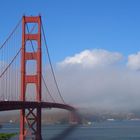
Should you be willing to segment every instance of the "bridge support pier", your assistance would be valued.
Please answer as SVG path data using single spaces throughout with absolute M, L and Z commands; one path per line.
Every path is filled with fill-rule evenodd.
M 34 140 L 42 140 L 41 131 L 41 107 L 37 107 L 37 108 L 24 109 L 21 110 L 21 117 L 22 115 L 20 122 L 20 133 L 19 140 L 26 140 L 26 138 L 30 138 Z M 26 123 L 26 127 L 25 125 Z
M 20 112 L 20 134 L 19 138 L 20 140 L 24 140 L 25 138 L 25 133 L 24 126 L 25 128 L 24 124 L 25 122 L 24 121 L 24 117 L 22 116 L 25 116 L 25 109 L 22 109 Z
M 38 108 L 37 109 L 37 129 L 36 140 L 42 140 L 41 131 L 41 107 L 40 107 Z

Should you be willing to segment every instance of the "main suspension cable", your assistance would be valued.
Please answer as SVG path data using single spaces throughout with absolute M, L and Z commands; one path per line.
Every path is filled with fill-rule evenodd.
M 8 37 L 0 47 L 0 51 L 1 50 L 12 36 L 17 29 L 20 24 L 22 20 L 21 18 L 17 24 Z
M 51 61 L 51 60 L 48 47 L 47 44 L 47 43 L 44 30 L 43 25 L 41 20 L 41 27 L 43 32 L 43 36 L 45 44 L 45 45 L 47 52 L 49 61 L 51 68 L 52 73 L 54 80 L 54 81 L 56 85 L 56 87 L 58 91 L 60 97 L 64 104 L 65 104 L 65 102 L 62 96 L 59 88 L 58 85 L 54 71 Z
M 5 73 L 12 64 L 19 54 L 22 48 L 19 49 L 19 50 L 12 60 L 5 69 L 1 74 L 0 77 L 1 78 Z

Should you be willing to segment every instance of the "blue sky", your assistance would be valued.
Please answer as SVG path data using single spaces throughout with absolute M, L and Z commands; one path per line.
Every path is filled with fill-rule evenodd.
M 50 52 L 51 58 L 55 67 L 56 74 L 58 78 L 58 83 L 64 97 L 68 103 L 78 104 L 81 103 L 84 105 L 98 107 L 114 107 L 122 109 L 127 107 L 132 108 L 139 108 L 140 104 L 139 100 L 140 82 L 140 30 L 140 0 L 0 0 L 0 44 L 4 41 L 15 26 L 23 14 L 30 15 L 36 15 L 41 14 L 47 39 L 46 38 Z M 67 59 L 64 59 L 68 56 L 72 56 Z M 79 95 L 82 97 L 79 100 Z M 80 86 L 76 86 L 79 84 L 80 82 Z M 78 55 L 74 54 L 78 53 Z
M 126 56 L 132 53 L 135 53 L 140 50 L 140 0 L 29 0 L 1 0 L 0 9 L 0 15 L 1 19 L 0 24 L 0 42 L 1 44 L 19 20 L 23 14 L 32 15 L 37 15 L 39 12 L 42 16 L 47 37 L 47 41 L 51 55 L 52 61 L 57 62 L 63 60 L 66 56 L 70 56 L 80 52 L 86 49 L 100 48 L 111 51 L 117 51 L 121 53 Z

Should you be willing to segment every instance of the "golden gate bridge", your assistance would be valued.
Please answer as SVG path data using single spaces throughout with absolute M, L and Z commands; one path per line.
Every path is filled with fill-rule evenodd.
M 55 75 L 49 53 L 47 45 L 45 33 L 42 21 L 40 16 L 23 16 L 5 41 L 0 47 L 0 111 L 16 110 L 20 110 L 20 130 L 19 139 L 24 140 L 28 138 L 36 140 L 42 140 L 41 131 L 41 117 L 42 111 L 41 113 L 42 108 L 56 108 L 63 109 L 67 110 L 71 112 L 71 122 L 78 122 L 78 117 L 76 109 L 72 106 L 68 105 L 64 100 L 60 91 Z

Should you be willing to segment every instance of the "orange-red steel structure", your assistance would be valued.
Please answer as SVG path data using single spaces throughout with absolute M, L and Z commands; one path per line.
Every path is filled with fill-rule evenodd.
M 0 98 L 0 111 L 16 110 L 20 110 L 20 131 L 19 140 L 24 140 L 28 139 L 37 140 L 42 140 L 41 131 L 41 108 L 56 108 L 63 109 L 67 110 L 71 112 L 70 118 L 70 122 L 74 124 L 81 121 L 77 112 L 77 109 L 65 103 L 60 93 L 55 77 L 52 67 L 52 72 L 54 77 L 55 83 L 59 93 L 60 97 L 63 102 L 64 103 L 55 102 L 55 100 L 52 101 L 54 102 L 44 101 L 42 98 L 42 86 L 41 79 L 46 84 L 44 79 L 42 75 L 42 61 L 41 29 L 43 34 L 42 35 L 45 41 L 45 35 L 42 24 L 41 23 L 41 16 L 23 16 L 22 21 L 22 46 L 18 51 L 16 54 L 4 69 L 0 74 L 0 87 L 5 89 L 0 90 L 3 96 L 3 97 Z M 13 62 L 17 63 L 16 62 L 17 57 L 20 53 L 21 55 L 21 64 L 20 81 L 20 99 L 15 96 L 11 97 L 13 98 L 8 98 L 8 92 L 12 94 L 16 92 L 16 91 L 13 92 L 13 87 L 11 87 L 15 84 L 16 85 L 15 90 L 19 93 L 17 89 L 19 86 L 18 82 L 17 84 L 18 78 L 18 73 L 15 69 L 15 74 L 16 74 L 15 78 L 13 78 L 14 74 L 12 76 L 10 70 L 10 69 L 13 70 L 11 65 L 13 64 L 15 65 Z M 36 72 L 32 74 L 28 72 L 29 68 L 27 64 L 30 61 L 35 61 L 36 63 L 36 69 L 35 67 Z M 0 48 L 0 51 L 5 45 L 6 47 L 9 40 L 14 34 L 14 33 L 17 29 L 18 25 L 13 31 L 8 38 Z M 36 89 L 35 90 L 34 92 L 30 90 L 27 90 L 27 86 L 29 86 L 29 84 L 34 85 Z M 35 96 L 34 100 L 31 100 L 27 99 L 29 94 L 34 94 L 31 96 Z M 10 84 L 10 77 L 17 80 L 14 84 Z M 33 25 L 31 32 L 29 29 L 30 25 Z M 32 51 L 28 49 L 28 47 L 32 47 Z M 35 25 L 37 25 L 37 30 L 34 30 L 36 26 L 34 26 Z M 52 97 L 48 90 L 45 91 L 49 93 L 49 95 Z M 34 46 L 33 42 L 35 42 L 36 46 Z M 51 62 L 50 58 L 48 58 L 50 62 L 51 66 Z M 31 45 L 31 46 L 28 45 L 29 41 Z M 21 23 L 21 19 L 18 24 Z M 47 48 L 46 40 L 45 42 Z M 2 81 L 5 79 L 5 82 Z M 17 68 L 16 66 L 14 67 Z M 46 88 L 47 90 L 47 85 Z M 49 57 L 49 53 L 48 56 Z
M 23 16 L 22 21 L 22 41 L 21 60 L 21 95 L 20 100 L 22 101 L 26 101 L 26 96 L 28 96 L 26 92 L 27 90 L 27 85 L 30 84 L 34 84 L 36 87 L 36 93 L 32 93 L 32 94 L 36 94 L 35 97 L 36 97 L 35 100 L 37 102 L 41 102 L 41 81 L 42 69 L 41 62 L 42 64 L 41 47 L 41 18 L 40 16 L 32 17 Z M 21 109 L 20 116 L 20 140 L 24 140 L 28 137 L 35 140 L 42 140 L 41 135 L 41 107 L 39 106 L 35 107 L 31 107 L 27 109 Z M 36 70 L 36 74 L 32 75 L 27 73 L 27 64 L 26 66 L 28 60 L 35 60 L 37 65 Z M 36 51 L 28 52 L 26 46 L 27 48 L 26 43 L 28 41 L 36 41 L 37 43 L 37 49 Z M 37 33 L 29 33 L 26 28 L 29 23 L 37 24 L 38 28 L 38 29 Z

